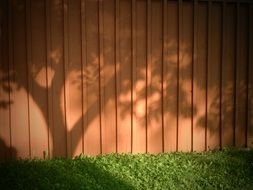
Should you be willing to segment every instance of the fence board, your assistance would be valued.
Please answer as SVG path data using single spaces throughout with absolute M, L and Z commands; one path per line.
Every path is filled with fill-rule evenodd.
M 13 62 L 13 32 L 12 34 L 13 26 L 13 16 L 12 12 L 11 12 L 13 8 L 12 7 L 11 3 L 9 2 L 7 6 L 8 8 L 8 86 L 10 90 L 9 93 L 9 100 L 10 104 L 12 100 L 11 89 L 11 79 L 13 79 L 13 74 L 12 70 Z M 12 130 L 11 119 L 12 121 L 11 114 L 11 106 L 9 106 L 9 118 L 10 136 L 10 146 L 12 146 Z M 10 151 L 10 155 L 12 158 L 16 156 L 16 151 L 15 149 L 15 153 L 12 151 Z
M 66 125 L 64 117 L 65 113 L 64 89 L 64 72 L 63 53 L 64 55 L 63 48 L 63 3 L 60 1 L 56 2 L 51 0 L 51 4 L 49 4 L 50 13 L 51 17 L 50 27 L 51 41 L 50 56 L 52 67 L 52 71 L 51 76 L 52 78 L 51 85 L 48 90 L 52 92 L 52 115 L 53 120 L 51 132 L 52 138 L 52 151 L 54 156 L 66 156 L 67 152 L 66 148 Z M 49 80 L 49 75 L 48 78 Z
M 0 6 L 1 16 L 0 21 L 1 25 L 0 30 L 0 44 L 1 42 L 0 51 L 0 84 L 4 86 L 0 86 L 0 127 L 0 160 L 6 160 L 10 158 L 12 149 L 10 139 L 10 114 L 9 116 L 10 109 L 8 105 L 10 101 L 9 97 L 10 93 L 9 82 L 9 68 L 8 63 L 9 65 L 8 52 L 8 33 L 7 33 L 3 31 L 8 31 L 8 3 L 4 1 L 1 1 Z
M 252 3 L 249 7 L 249 21 L 248 25 L 249 29 L 248 33 L 249 39 L 248 44 L 249 42 L 248 51 L 248 94 L 247 117 L 247 146 L 252 148 L 253 146 L 253 74 L 252 76 L 253 68 L 253 34 L 253 7 Z
M 52 100 L 53 100 L 52 96 L 52 92 L 50 89 L 52 80 L 52 62 L 50 57 L 51 49 L 51 41 L 50 30 L 51 32 L 50 23 L 50 19 L 51 21 L 50 14 L 51 16 L 50 9 L 50 4 L 49 0 L 46 0 L 45 3 L 45 28 L 46 35 L 45 33 L 46 39 L 46 63 L 46 75 L 47 99 L 47 108 L 48 108 L 47 112 L 48 126 L 47 125 L 48 131 L 48 152 L 44 152 L 44 157 L 51 157 L 53 154 L 53 142 L 52 135 L 53 117 L 53 105 Z
M 102 142 L 103 153 L 107 153 L 116 152 L 116 111 L 115 84 L 116 86 L 115 79 L 116 74 L 115 69 L 115 30 L 115 21 L 114 17 L 115 13 L 115 7 L 114 2 L 115 1 L 111 0 L 103 4 L 104 9 L 103 10 L 103 19 L 104 24 L 103 39 L 104 63 L 104 67 L 100 68 L 104 71 L 104 75 L 101 81 L 104 81 L 104 94 L 105 98 L 104 105 L 104 110 L 105 120 L 105 124 L 102 129 L 103 143 Z
M 87 84 L 87 110 L 85 110 L 84 114 L 87 114 L 87 125 L 85 129 L 84 142 L 84 153 L 93 155 L 96 154 L 100 154 L 101 149 L 100 140 L 100 123 L 99 92 L 99 48 L 99 44 L 98 33 L 99 35 L 98 26 L 98 1 L 86 1 L 86 11 L 85 9 L 86 17 L 86 38 L 87 64 L 85 70 L 84 82 Z
M 161 115 L 162 111 L 161 106 L 161 96 L 162 92 L 161 85 L 162 57 L 162 3 L 158 1 L 155 1 L 150 4 L 151 8 L 150 9 L 150 50 L 149 75 L 150 79 L 148 85 L 149 91 L 147 99 L 148 103 L 148 112 L 147 116 L 148 122 L 148 152 L 153 153 L 158 153 L 162 151 L 162 120 Z
M 118 152 L 131 152 L 131 94 L 131 38 L 131 1 L 124 0 L 119 2 L 119 61 L 120 67 L 117 73 L 119 76 L 119 81 L 117 81 L 118 85 L 118 95 L 117 93 L 119 103 L 117 111 L 118 111 Z
M 80 15 L 81 17 L 80 8 L 80 1 L 69 1 L 68 4 L 69 8 L 68 9 L 68 23 L 69 55 L 69 60 L 67 64 L 67 75 L 65 79 L 68 86 L 67 92 L 69 100 L 68 99 L 69 104 L 66 108 L 67 113 L 67 131 L 69 135 L 68 151 L 68 155 L 73 156 L 79 155 L 82 151 L 83 147 L 82 141 L 83 122 L 82 111 L 82 104 L 79 103 L 82 102 L 82 80 L 79 79 L 82 77 L 81 52 L 81 40 Z
M 178 83 L 177 79 L 178 63 L 178 3 L 175 1 L 168 1 L 167 10 L 167 41 L 165 42 L 166 46 L 166 54 L 165 61 L 163 69 L 164 74 L 163 78 L 164 78 L 164 108 L 164 141 L 165 151 L 176 151 L 177 147 L 177 95 Z
M 235 34 L 235 29 L 236 17 L 235 12 L 236 14 L 235 4 L 226 4 L 224 16 L 225 16 L 224 21 L 224 26 L 223 37 L 224 41 L 223 48 L 224 53 L 223 57 L 222 66 L 222 122 L 222 147 L 233 146 L 233 131 L 234 131 L 233 127 L 234 115 L 233 116 L 234 108 L 233 102 L 234 96 L 234 78 L 235 56 Z
M 136 116 L 134 111 L 136 106 L 136 91 L 135 87 L 136 79 L 136 0 L 132 0 L 131 3 L 131 33 L 132 37 L 131 42 L 131 152 L 133 152 L 133 142 L 134 136 L 133 138 L 134 132 L 135 127 L 136 129 Z
M 191 140 L 192 136 L 191 129 L 192 125 L 191 120 L 192 113 L 191 115 L 192 99 L 192 56 L 193 46 L 192 42 L 193 38 L 193 7 L 192 3 L 187 2 L 182 4 L 181 9 L 182 12 L 179 16 L 179 21 L 183 25 L 178 29 L 181 35 L 179 38 L 179 92 L 178 96 L 179 100 L 179 113 L 178 118 L 179 116 L 178 129 L 178 149 L 182 151 L 191 151 Z M 180 18 L 181 15 L 181 20 Z
M 30 139 L 29 130 L 28 105 L 27 81 L 26 48 L 26 42 L 25 38 L 26 34 L 26 25 L 25 18 L 26 20 L 25 10 L 26 6 L 25 1 L 19 1 L 19 4 L 13 4 L 11 8 L 13 12 L 12 17 L 12 27 L 13 31 L 12 35 L 13 43 L 12 48 L 13 46 L 13 63 L 10 64 L 10 72 L 16 71 L 12 79 L 14 85 L 12 86 L 13 90 L 11 94 L 11 99 L 14 103 L 11 106 L 11 113 L 12 135 L 11 137 L 12 145 L 16 148 L 18 157 L 30 157 L 29 143 Z M 23 87 L 20 87 L 14 83 L 21 84 L 19 85 Z M 19 109 L 22 108 L 22 111 Z
M 27 33 L 27 51 L 30 52 L 26 55 L 30 58 L 28 65 L 29 87 L 29 110 L 31 143 L 31 156 L 43 158 L 43 152 L 48 150 L 48 127 L 47 98 L 47 82 L 46 69 L 47 71 L 46 62 L 46 52 L 45 19 L 45 6 L 44 1 L 32 1 L 29 10 L 27 9 L 28 16 L 27 20 L 27 24 L 29 25 Z M 40 109 L 42 111 L 40 114 Z
M 118 130 L 120 121 L 119 120 L 118 105 L 119 107 L 119 100 L 118 96 L 120 92 L 119 87 L 119 80 L 120 80 L 118 72 L 120 69 L 119 49 L 119 16 L 120 12 L 119 5 L 119 1 L 115 1 L 115 65 L 115 84 L 115 89 L 116 107 L 116 150 L 117 154 L 119 150 L 118 142 L 119 136 L 119 132 Z
M 87 128 L 88 121 L 87 118 L 87 114 L 84 113 L 87 111 L 88 102 L 87 99 L 88 96 L 87 85 L 84 78 L 85 74 L 85 69 L 87 66 L 87 60 L 86 37 L 86 5 L 85 0 L 81 0 L 80 9 L 81 18 L 80 20 L 81 44 L 81 81 L 82 87 L 81 85 L 82 93 L 82 135 L 82 153 L 84 153 L 84 140 L 85 132 Z
M 210 149 L 219 148 L 220 144 L 220 79 L 220 75 L 221 53 L 221 16 L 221 4 L 212 3 L 211 12 L 211 29 L 209 30 L 210 34 L 210 46 L 208 68 L 208 114 L 207 118 L 208 118 L 207 128 L 209 132 L 208 139 L 208 146 Z
M 69 90 L 70 86 L 68 82 L 66 81 L 68 76 L 68 72 L 69 56 L 69 38 L 68 40 L 69 32 L 69 19 L 68 21 L 69 13 L 69 4 L 68 0 L 62 0 L 63 6 L 62 13 L 63 11 L 63 76 L 64 80 L 63 85 L 63 91 L 62 96 L 63 98 L 62 103 L 63 111 L 64 109 L 62 116 L 63 114 L 63 118 L 65 125 L 64 124 L 64 129 L 66 136 L 66 142 L 65 140 L 66 148 L 66 156 L 69 157 L 71 156 L 71 133 L 72 132 L 68 133 L 68 124 L 70 101 L 69 102 L 70 98 Z
M 161 79 L 162 87 L 161 85 L 162 90 L 161 101 L 162 111 L 161 115 L 162 119 L 162 152 L 165 152 L 165 127 L 164 118 L 165 105 L 164 100 L 166 100 L 165 93 L 166 95 L 166 82 L 164 79 L 164 75 L 165 77 L 166 73 L 164 73 L 164 70 L 167 59 L 167 48 L 168 36 L 167 38 L 168 32 L 167 33 L 168 27 L 168 20 L 167 10 L 168 6 L 167 4 L 167 0 L 164 0 L 163 3 L 163 19 L 162 30 L 163 28 L 162 37 L 162 60 L 161 75 Z
M 195 45 L 194 58 L 193 83 L 193 140 L 193 150 L 200 151 L 205 149 L 205 137 L 206 105 L 206 70 L 207 64 L 206 66 L 207 54 L 207 15 L 207 3 L 199 3 L 196 8 L 196 16 L 195 20 L 196 28 L 194 41 Z
M 144 153 L 146 150 L 146 55 L 146 27 L 147 27 L 146 22 L 146 9 L 147 5 L 144 0 L 137 0 L 136 3 L 136 65 L 135 74 L 136 76 L 134 86 L 135 86 L 136 100 L 135 98 L 134 112 L 136 119 L 135 129 L 133 127 L 133 152 L 140 152 Z
M 237 46 L 238 55 L 236 71 L 236 118 L 235 135 L 236 133 L 235 140 L 236 146 L 241 147 L 245 147 L 246 143 L 245 131 L 246 129 L 246 106 L 247 80 L 247 66 L 248 56 L 247 58 L 248 52 L 247 53 L 248 29 L 248 14 L 247 10 L 248 10 L 246 6 L 242 4 L 240 4 L 238 16 L 238 22 L 239 20 L 238 27 L 240 28 L 238 31 L 238 36 L 239 40 Z

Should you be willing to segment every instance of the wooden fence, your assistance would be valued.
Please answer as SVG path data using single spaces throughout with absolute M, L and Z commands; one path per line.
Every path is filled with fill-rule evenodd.
M 177 151 L 202 151 L 230 146 L 243 147 L 253 147 L 253 28 L 253 1 L 234 1 L 202 0 L 196 1 L 166 0 L 26 0 L 1 0 L 0 60 L 0 158 L 60 156 L 69 157 L 82 153 L 92 155 L 117 152 L 154 153 Z

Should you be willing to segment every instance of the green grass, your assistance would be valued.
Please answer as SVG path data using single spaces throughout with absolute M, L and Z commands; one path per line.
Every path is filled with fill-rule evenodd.
M 24 160 L 12 161 L 0 164 L 0 189 L 185 189 L 243 189 L 241 190 L 253 189 L 253 150 L 238 150 L 231 149 L 227 150 L 207 152 L 203 153 L 177 153 L 153 155 L 147 154 L 133 155 L 129 154 L 121 155 L 115 154 L 93 157 L 80 156 L 73 159 L 31 160 Z

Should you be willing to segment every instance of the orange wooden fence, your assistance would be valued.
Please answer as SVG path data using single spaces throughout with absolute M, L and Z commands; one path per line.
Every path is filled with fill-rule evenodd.
M 201 151 L 229 146 L 244 147 L 253 147 L 253 6 L 252 1 L 235 1 L 201 0 L 195 1 L 167 0 L 22 0 L 1 0 L 0 63 L 0 158 L 58 156 L 71 157 L 82 153 L 92 155 L 117 152 L 146 153 L 155 153 L 175 151 Z

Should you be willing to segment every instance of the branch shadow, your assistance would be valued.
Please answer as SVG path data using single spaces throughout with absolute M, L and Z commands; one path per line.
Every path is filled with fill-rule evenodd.
M 64 66 L 63 43 L 59 43 L 52 48 L 50 54 L 50 70 L 52 70 L 51 85 L 46 88 L 42 86 L 37 80 L 39 75 L 43 69 L 49 71 L 49 67 L 45 68 L 45 64 L 29 65 L 27 72 L 27 78 L 32 81 L 33 86 L 37 94 L 53 94 L 56 98 L 51 102 L 54 107 L 53 111 L 55 116 L 54 120 L 59 122 L 49 126 L 48 107 L 44 105 L 45 102 L 41 100 L 41 96 L 36 96 L 30 92 L 26 80 L 16 80 L 24 75 L 23 63 L 15 63 L 23 65 L 13 70 L 8 66 L 8 60 L 3 59 L 0 70 L 0 109 L 7 109 L 16 102 L 9 98 L 9 94 L 13 94 L 23 88 L 24 88 L 31 98 L 37 105 L 40 110 L 52 136 L 53 147 L 62 147 L 62 151 L 53 150 L 53 156 L 66 156 L 62 152 L 66 151 L 61 142 L 69 135 L 75 134 L 77 138 L 71 139 L 71 146 L 76 148 L 84 136 L 80 131 L 80 126 L 84 128 L 84 134 L 96 117 L 100 117 L 100 111 L 105 111 L 104 108 L 108 102 L 113 102 L 114 107 L 117 102 L 121 108 L 117 114 L 122 119 L 126 118 L 132 111 L 140 123 L 144 123 L 146 128 L 145 117 L 139 116 L 138 110 L 132 110 L 130 104 L 137 105 L 146 99 L 152 99 L 148 113 L 143 114 L 151 121 L 158 121 L 161 116 L 161 98 L 156 98 L 157 94 L 161 97 L 161 72 L 163 72 L 161 68 L 152 67 L 150 72 L 155 82 L 150 84 L 147 83 L 146 62 L 146 57 L 143 64 L 139 64 L 135 74 L 139 78 L 133 81 L 130 74 L 121 74 L 129 70 L 131 62 L 131 36 L 129 36 L 129 28 L 125 27 L 121 27 L 121 35 L 126 38 L 120 42 L 120 63 L 116 63 L 116 58 L 114 58 L 104 66 L 99 67 L 99 54 L 97 42 L 99 38 L 103 38 L 103 44 L 110 44 L 115 34 L 111 34 L 111 36 L 100 36 L 98 33 L 98 20 L 93 25 L 89 27 L 89 40 L 90 49 L 96 49 L 96 51 L 86 52 L 90 59 L 86 59 L 87 63 L 81 71 L 80 67 L 80 63 L 76 64 L 68 63 L 68 72 L 64 74 Z M 185 64 L 180 64 L 180 72 L 183 73 L 181 80 L 187 83 L 192 82 L 189 72 L 192 68 L 190 61 L 192 54 L 192 44 L 188 43 L 182 43 L 182 47 L 179 52 L 177 51 L 178 45 L 178 39 L 171 39 L 165 44 L 168 53 L 165 59 L 165 64 L 169 67 L 163 77 L 168 84 L 164 86 L 164 99 L 167 105 L 171 105 L 176 104 L 174 95 L 172 95 L 172 89 L 178 89 L 180 96 L 180 102 L 182 109 L 179 116 L 185 119 L 189 119 L 199 113 L 198 108 L 189 101 L 189 91 L 177 83 L 178 73 L 178 62 L 177 58 L 179 53 L 182 55 L 180 62 Z M 85 91 L 89 90 L 89 96 L 94 97 L 88 106 L 74 123 L 70 130 L 65 133 L 66 125 L 64 118 L 62 100 L 64 88 L 70 75 L 71 75 L 70 86 L 77 86 L 80 95 Z M 104 97 L 104 105 L 100 105 L 103 110 L 99 110 L 100 98 L 97 89 L 100 80 L 105 80 L 101 77 L 107 68 L 115 68 L 116 64 L 120 64 L 120 70 L 115 70 L 112 77 L 104 81 L 103 89 L 108 89 L 120 82 L 122 85 L 120 89 L 120 93 L 114 93 Z M 212 135 L 219 130 L 213 120 L 219 117 L 219 102 L 220 96 L 216 94 L 211 101 L 208 114 L 208 129 Z M 63 22 L 63 11 L 68 11 L 68 4 L 64 4 L 58 0 L 54 0 L 51 5 L 51 11 L 55 12 L 55 22 L 59 23 Z M 10 23 L 8 23 L 9 6 L 6 1 L 1 12 L 4 16 L 1 25 L 3 29 L 2 38 L 12 34 L 7 29 Z M 152 55 L 152 66 L 161 64 L 162 60 L 156 51 L 163 49 L 158 45 L 154 45 Z M 230 99 L 224 98 L 222 104 L 227 105 L 223 119 L 225 122 L 232 109 Z M 169 113 L 172 117 L 177 117 L 177 111 L 175 106 L 163 106 L 163 114 Z M 25 11 L 25 1 L 13 1 L 13 11 Z M 203 129 L 206 127 L 206 115 L 197 117 L 197 126 Z M 115 51 L 116 47 L 114 43 L 110 48 L 104 47 L 105 54 L 115 56 Z M 131 89 L 138 89 L 137 95 L 139 99 L 120 98 L 127 97 L 131 94 Z M 201 90 L 206 90 L 206 87 L 202 80 L 198 80 L 193 83 Z M 103 14 L 113 19 L 116 13 L 103 10 Z M 126 18 L 130 22 L 131 16 L 130 11 L 120 24 L 128 25 Z M 98 11 L 98 1 L 88 1 L 92 5 L 97 14 Z M 233 90 L 229 85 L 224 92 L 228 96 L 232 96 Z M 211 83 L 209 88 L 216 88 L 218 84 Z M 0 41 L 8 48 L 8 40 Z M 58 38 L 63 41 L 63 34 L 59 33 Z M 61 31 L 62 24 L 58 24 L 56 28 Z M 135 35 L 138 37 L 144 34 L 140 31 Z M 120 77 L 120 81 L 115 81 L 118 74 Z M 61 133 L 56 139 L 57 131 L 61 131 Z M 77 34 L 73 33 L 69 35 L 72 37 Z M 253 134 L 253 128 L 248 131 Z M 138 85 L 144 81 L 145 85 Z M 141 109 L 145 109 L 145 102 Z M 142 56 L 141 53 L 136 56 Z M 149 94 L 146 93 L 149 88 Z

